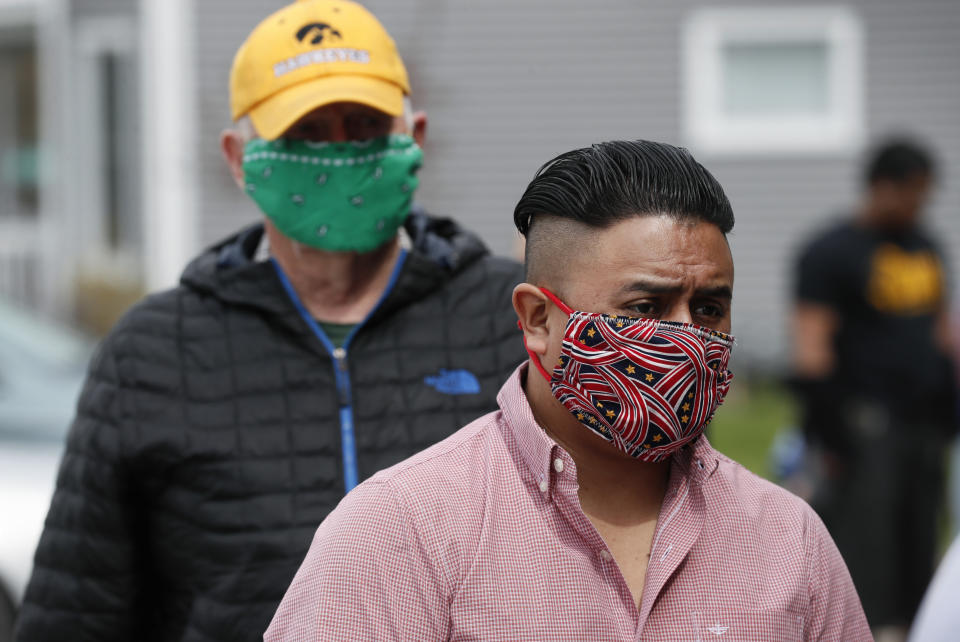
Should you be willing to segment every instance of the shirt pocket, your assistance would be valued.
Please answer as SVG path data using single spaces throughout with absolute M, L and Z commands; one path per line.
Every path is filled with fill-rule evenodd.
M 769 609 L 750 611 L 702 611 L 692 613 L 692 639 L 696 642 L 796 642 L 804 639 L 804 617 L 790 611 Z

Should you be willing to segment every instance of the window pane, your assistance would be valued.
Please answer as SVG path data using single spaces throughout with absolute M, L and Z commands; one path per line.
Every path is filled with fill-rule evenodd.
M 140 146 L 137 140 L 137 121 L 138 105 L 136 101 L 136 61 L 129 55 L 105 50 L 97 56 L 100 97 L 103 161 L 101 176 L 103 193 L 105 241 L 110 248 L 122 250 L 137 250 L 141 245 L 139 222 L 139 156 Z
M 16 38 L 0 43 L 0 86 L 5 87 L 0 93 L 0 217 L 35 216 L 37 209 L 38 168 L 36 62 L 35 51 L 32 41 L 26 38 Z
M 828 74 L 828 44 L 822 41 L 779 43 L 728 43 L 723 46 L 722 70 L 723 108 L 731 116 L 821 115 L 828 111 L 829 103 Z

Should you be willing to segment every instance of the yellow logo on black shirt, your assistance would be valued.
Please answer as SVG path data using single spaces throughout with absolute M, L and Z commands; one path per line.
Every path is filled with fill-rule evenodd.
M 934 312 L 941 303 L 943 282 L 940 262 L 935 253 L 929 250 L 922 250 L 911 252 L 905 251 L 896 245 L 887 243 L 879 246 L 872 257 L 871 270 L 868 283 L 867 298 L 876 309 L 888 313 L 904 315 L 916 315 Z

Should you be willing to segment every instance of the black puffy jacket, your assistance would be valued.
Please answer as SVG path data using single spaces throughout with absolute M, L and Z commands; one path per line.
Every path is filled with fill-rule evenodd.
M 523 278 L 519 264 L 489 256 L 481 242 L 449 221 L 414 213 L 405 225 L 414 243 L 383 300 L 347 345 L 346 357 L 337 362 L 301 315 L 271 262 L 251 261 L 263 227 L 250 228 L 199 256 L 185 271 L 179 287 L 148 298 L 133 308 L 105 339 L 93 360 L 72 428 L 18 625 L 19 641 L 259 640 L 307 550 L 315 529 L 345 493 L 341 435 L 344 407 L 350 405 L 360 480 L 420 450 L 494 408 L 497 389 L 525 355 L 510 300 L 512 287 Z

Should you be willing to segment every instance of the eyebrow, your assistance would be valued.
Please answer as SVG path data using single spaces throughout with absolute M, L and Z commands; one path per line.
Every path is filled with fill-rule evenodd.
M 683 285 L 678 282 L 666 281 L 635 281 L 624 286 L 621 290 L 625 293 L 641 292 L 655 294 L 670 294 L 679 292 L 683 289 Z M 730 286 L 724 285 L 707 287 L 696 290 L 695 295 L 703 297 L 711 297 L 732 300 L 732 290 Z

